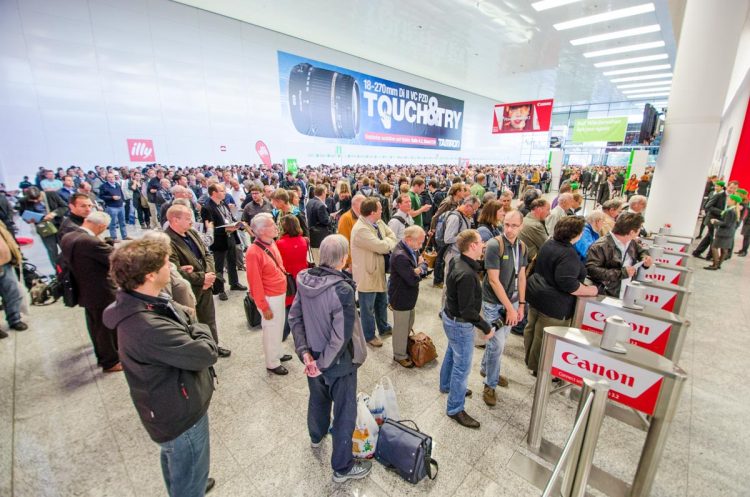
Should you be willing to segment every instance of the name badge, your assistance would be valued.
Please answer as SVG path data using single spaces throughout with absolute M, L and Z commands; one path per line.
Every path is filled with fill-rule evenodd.
M 503 260 L 508 260 L 509 258 L 509 256 L 508 255 L 504 255 L 503 258 Z

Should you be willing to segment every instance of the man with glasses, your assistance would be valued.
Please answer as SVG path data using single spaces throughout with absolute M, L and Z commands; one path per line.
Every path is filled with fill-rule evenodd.
M 485 275 L 482 286 L 482 306 L 485 319 L 493 324 L 500 318 L 504 324 L 487 343 L 483 357 L 480 373 L 485 376 L 483 398 L 488 407 L 496 405 L 495 389 L 498 384 L 502 387 L 508 387 L 507 378 L 500 375 L 501 361 L 506 339 L 512 327 L 523 319 L 525 306 L 527 253 L 525 244 L 517 238 L 523 225 L 523 216 L 518 210 L 512 210 L 506 214 L 503 227 L 503 234 L 488 241 L 485 250 Z
M 445 220 L 444 237 L 444 242 L 446 247 L 444 259 L 445 269 L 445 275 L 447 276 L 450 260 L 461 253 L 456 243 L 459 233 L 472 227 L 473 217 L 481 205 L 479 198 L 475 196 L 467 196 L 454 211 L 448 214 Z

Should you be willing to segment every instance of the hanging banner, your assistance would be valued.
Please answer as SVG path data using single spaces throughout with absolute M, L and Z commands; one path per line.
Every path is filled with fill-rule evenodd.
M 298 171 L 298 166 L 297 159 L 286 159 L 285 164 L 285 172 L 292 173 L 292 175 L 296 176 Z
M 342 143 L 365 145 L 435 149 L 460 150 L 461 144 L 464 101 L 417 88 L 279 51 L 278 58 L 282 111 L 299 133 L 313 137 L 333 139 Z
M 270 152 L 267 146 L 264 142 L 260 140 L 256 142 L 255 147 L 256 151 L 261 159 L 264 165 L 271 168 L 272 163 L 271 159 Z
M 492 134 L 527 132 L 549 132 L 553 105 L 553 98 L 544 100 L 499 104 L 494 106 Z
M 591 119 L 575 119 L 573 134 L 571 141 L 576 143 L 591 142 L 623 142 L 627 129 L 628 121 L 627 117 L 615 117 L 611 118 Z

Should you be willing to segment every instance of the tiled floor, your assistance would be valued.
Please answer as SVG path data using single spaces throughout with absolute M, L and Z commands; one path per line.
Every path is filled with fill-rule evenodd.
M 423 431 L 433 436 L 441 471 L 437 479 L 412 486 L 376 464 L 369 479 L 341 485 L 331 483 L 329 439 L 318 451 L 310 448 L 305 424 L 307 388 L 301 365 L 293 360 L 289 377 L 268 376 L 263 365 L 260 332 L 246 329 L 241 294 L 233 291 L 228 302 L 216 301 L 221 338 L 234 354 L 218 363 L 219 384 L 210 409 L 212 461 L 211 473 L 218 483 L 211 496 L 397 496 L 420 495 L 517 497 L 540 496 L 541 492 L 507 466 L 515 451 L 524 453 L 534 382 L 524 367 L 522 338 L 511 335 L 503 361 L 503 373 L 510 378 L 510 387 L 499 390 L 499 404 L 493 408 L 486 407 L 477 393 L 467 403 L 467 411 L 483 422 L 480 431 L 466 430 L 444 415 L 446 397 L 437 392 L 439 361 L 422 369 L 404 370 L 392 362 L 390 339 L 381 350 L 372 350 L 359 375 L 359 391 L 371 392 L 379 378 L 388 375 L 397 387 L 402 417 L 414 419 Z M 150 441 L 137 418 L 122 374 L 103 375 L 95 365 L 81 310 L 56 305 L 33 308 L 28 330 L 0 342 L 0 496 L 164 496 L 157 446 Z M 718 273 L 696 269 L 688 317 L 692 323 L 680 364 L 690 375 L 651 495 L 663 497 L 750 496 L 747 471 L 750 448 L 750 391 L 744 370 L 750 351 L 750 290 L 747 285 L 750 265 L 746 259 L 734 258 Z M 607 417 L 596 455 L 596 464 L 624 480 L 632 479 L 644 433 Z M 419 303 L 416 329 L 430 333 L 442 358 L 447 343 L 438 320 L 439 291 L 424 283 Z M 575 404 L 558 395 L 552 399 L 544 437 L 560 445 L 572 426 Z M 478 349 L 469 385 L 476 392 L 481 392 Z M 30 250 L 32 260 L 41 261 L 38 243 Z

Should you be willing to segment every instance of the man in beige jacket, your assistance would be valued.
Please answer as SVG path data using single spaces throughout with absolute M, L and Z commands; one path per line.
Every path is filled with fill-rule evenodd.
M 376 325 L 381 337 L 392 332 L 387 320 L 386 260 L 398 241 L 392 230 L 381 220 L 382 206 L 378 199 L 371 197 L 363 201 L 360 207 L 360 215 L 351 232 L 351 251 L 353 279 L 356 283 L 359 294 L 361 321 L 365 338 L 371 346 L 381 347 L 384 343 L 375 333 Z
M 17 331 L 22 331 L 29 328 L 21 319 L 21 308 L 23 299 L 15 272 L 15 268 L 20 266 L 22 261 L 22 256 L 19 248 L 11 233 L 7 230 L 4 224 L 0 221 L 0 296 L 3 301 L 7 321 L 10 328 Z M 8 333 L 0 329 L 0 339 L 8 337 Z

